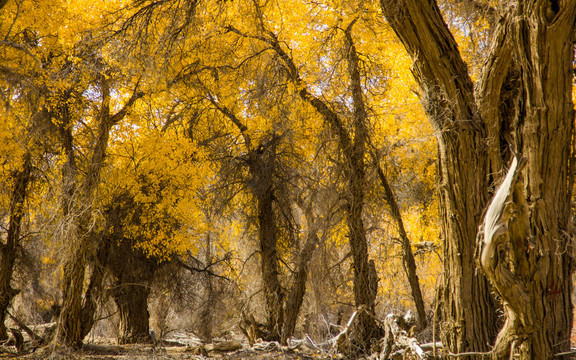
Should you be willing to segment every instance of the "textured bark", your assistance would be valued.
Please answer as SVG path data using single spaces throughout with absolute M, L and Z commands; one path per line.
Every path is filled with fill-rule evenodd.
M 503 20 L 511 30 L 509 34 L 513 41 L 513 49 L 520 73 L 514 128 L 514 144 L 527 163 L 510 191 L 510 199 L 504 208 L 500 221 L 504 226 L 493 236 L 496 249 L 484 268 L 491 276 L 491 281 L 506 304 L 507 321 L 495 344 L 494 358 L 549 359 L 555 354 L 569 350 L 572 321 L 571 282 L 572 261 L 568 252 L 571 242 L 571 200 L 573 180 L 574 114 L 572 99 L 573 58 L 573 39 L 576 17 L 576 6 L 575 2 L 537 1 L 516 6 Z M 491 239 L 485 230 L 484 243 Z
M 496 334 L 495 306 L 490 294 L 488 283 L 483 276 L 477 276 L 473 264 L 476 234 L 487 196 L 484 190 L 488 188 L 488 165 L 486 147 L 485 129 L 476 107 L 472 83 L 453 37 L 443 20 L 435 2 L 426 0 L 402 1 L 380 0 L 384 15 L 414 61 L 414 74 L 421 90 L 421 99 L 426 113 L 436 131 L 438 146 L 439 192 L 444 259 L 443 312 L 445 325 L 442 334 L 444 344 L 451 353 L 487 351 Z
M 70 242 L 69 252 L 64 265 L 63 294 L 63 304 L 57 334 L 55 338 L 56 343 L 62 343 L 75 347 L 81 347 L 84 336 L 89 332 L 85 318 L 94 316 L 95 307 L 88 302 L 83 304 L 84 299 L 91 300 L 84 296 L 84 284 L 86 277 L 86 267 L 89 260 L 93 257 L 98 244 L 91 243 L 89 239 L 94 239 L 92 231 L 90 227 L 92 215 L 92 204 L 96 190 L 99 184 L 108 145 L 109 134 L 113 126 L 123 119 L 132 106 L 143 94 L 135 91 L 121 110 L 114 114 L 110 114 L 110 103 L 111 91 L 108 82 L 103 75 L 100 82 L 102 95 L 102 100 L 98 122 L 98 127 L 96 139 L 92 149 L 92 155 L 86 176 L 81 183 L 77 177 L 74 154 L 71 145 L 73 140 L 69 129 L 62 129 L 63 144 L 68 156 L 68 161 L 63 172 L 63 208 L 67 223 L 66 241 Z
M 157 267 L 155 261 L 148 258 L 140 251 L 134 249 L 130 240 L 123 238 L 118 246 L 114 244 L 110 255 L 109 267 L 115 280 L 113 285 L 112 294 L 119 311 L 118 344 L 145 343 L 150 342 L 149 326 L 148 298 L 150 291 L 150 285 L 152 281 Z
M 573 40 L 576 16 L 576 3 L 544 0 L 528 2 L 501 2 L 494 39 L 474 98 L 465 66 L 461 60 L 452 37 L 443 23 L 435 1 L 394 1 L 381 0 L 384 13 L 415 62 L 415 74 L 423 92 L 423 103 L 429 118 L 437 128 L 440 160 L 442 225 L 445 242 L 445 278 L 444 311 L 450 323 L 443 339 L 451 352 L 488 350 L 477 339 L 490 343 L 493 331 L 487 324 L 494 324 L 486 289 L 483 285 L 464 292 L 470 273 L 470 238 L 479 223 L 477 209 L 483 208 L 492 182 L 501 177 L 502 167 L 510 156 L 507 147 L 519 152 L 526 162 L 515 182 L 505 209 L 503 233 L 497 232 L 495 243 L 482 237 L 484 262 L 491 265 L 484 268 L 505 306 L 506 322 L 495 341 L 491 353 L 493 358 L 550 359 L 554 354 L 569 349 L 569 336 L 572 323 L 571 284 L 571 261 L 567 250 L 570 244 L 570 203 L 573 180 L 573 114 L 572 93 Z M 474 301 L 479 299 L 487 303 L 478 307 Z M 486 253 L 486 241 L 494 246 Z
M 138 285 L 121 285 L 123 290 L 115 292 L 114 298 L 120 314 L 118 333 L 118 344 L 149 343 L 151 340 L 149 333 L 149 323 L 148 298 L 150 291 L 146 285 L 140 284 Z
M 348 146 L 340 149 L 344 154 L 347 164 L 345 172 L 348 178 L 347 213 L 350 246 L 353 259 L 354 275 L 354 291 L 355 305 L 364 309 L 358 315 L 358 331 L 351 335 L 352 342 L 364 351 L 368 350 L 372 339 L 380 337 L 380 329 L 375 323 L 373 318 L 375 314 L 375 301 L 377 293 L 378 280 L 374 263 L 368 260 L 368 243 L 366 235 L 366 230 L 363 220 L 363 210 L 365 202 L 366 174 L 365 158 L 366 154 L 366 144 L 368 140 L 367 115 L 364 102 L 364 95 L 362 90 L 358 56 L 351 34 L 355 20 L 345 29 L 345 48 L 347 56 L 348 72 L 350 76 L 354 112 L 353 119 L 353 128 L 350 132 L 354 134 Z
M 24 155 L 22 169 L 15 171 L 12 177 L 14 182 L 10 206 L 10 216 L 6 238 L 6 244 L 0 243 L 0 340 L 6 340 L 8 337 L 7 329 L 5 325 L 5 321 L 8 309 L 12 300 L 19 292 L 17 289 L 12 288 L 11 283 L 18 252 L 18 247 L 20 243 L 20 235 L 25 212 L 24 206 L 28 194 L 32 171 L 31 156 L 29 152 Z
M 261 260 L 261 269 L 268 315 L 267 324 L 270 340 L 280 341 L 281 337 L 284 319 L 284 290 L 279 280 L 278 257 L 277 246 L 278 236 L 274 206 L 275 188 L 274 184 L 276 152 L 278 138 L 274 137 L 268 143 L 262 144 L 258 149 L 250 151 L 249 155 L 251 180 L 250 185 L 251 190 L 257 200 L 260 256 Z
M 308 276 L 308 267 L 317 244 L 318 240 L 315 230 L 310 230 L 306 244 L 298 256 L 298 263 L 292 286 L 286 300 L 285 309 L 285 318 L 281 341 L 283 344 L 287 344 L 288 339 L 292 336 L 295 328 L 297 319 L 303 302 L 306 289 L 306 285 Z

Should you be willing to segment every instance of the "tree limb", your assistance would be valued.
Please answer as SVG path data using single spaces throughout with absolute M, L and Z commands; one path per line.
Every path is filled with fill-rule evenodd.
M 435 1 L 423 0 L 380 0 L 381 7 L 387 20 L 403 44 L 414 63 L 413 73 L 417 80 L 425 98 L 423 102 L 426 110 L 438 130 L 444 130 L 456 127 L 481 126 L 477 113 L 474 97 L 473 85 L 468 73 L 467 65 L 463 60 L 458 49 L 458 45 L 443 19 L 439 9 Z

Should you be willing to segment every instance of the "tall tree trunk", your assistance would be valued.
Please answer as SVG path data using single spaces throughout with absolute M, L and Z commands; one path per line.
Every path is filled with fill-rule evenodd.
M 573 39 L 576 22 L 576 4 L 572 2 L 559 4 L 555 1 L 537 1 L 530 3 L 522 3 L 510 11 L 503 22 L 520 72 L 513 132 L 514 144 L 519 153 L 510 166 L 509 174 L 494 197 L 485 218 L 479 262 L 504 302 L 506 313 L 506 323 L 499 335 L 494 348 L 494 358 L 547 359 L 570 349 L 570 335 L 572 324 L 571 282 L 572 262 L 568 249 L 571 245 L 571 202 L 573 182 L 574 114 L 572 99 L 573 59 Z
M 10 207 L 10 216 L 7 234 L 5 244 L 0 243 L 0 340 L 6 340 L 8 337 L 7 329 L 5 325 L 5 321 L 9 305 L 14 297 L 18 294 L 18 290 L 12 288 L 11 283 L 13 277 L 14 267 L 17 258 L 18 248 L 20 241 L 20 234 L 25 213 L 25 203 L 28 192 L 28 187 L 31 180 L 32 165 L 31 162 L 31 155 L 28 151 L 23 157 L 23 162 L 22 169 L 15 171 L 13 175 L 14 185 L 12 192 Z
M 108 146 L 108 142 L 111 128 L 122 120 L 132 106 L 144 94 L 137 92 L 137 84 L 131 97 L 117 113 L 111 115 L 110 110 L 111 89 L 108 81 L 103 74 L 100 79 L 100 88 L 102 95 L 102 99 L 100 111 L 98 118 L 98 128 L 87 172 L 83 181 L 77 186 L 80 182 L 76 177 L 78 173 L 76 169 L 73 150 L 71 146 L 73 140 L 69 128 L 63 131 L 63 143 L 68 155 L 68 162 L 63 173 L 64 207 L 67 224 L 66 241 L 70 242 L 69 251 L 65 260 L 63 286 L 63 304 L 55 340 L 55 344 L 62 343 L 75 347 L 80 347 L 84 337 L 89 331 L 86 320 L 87 316 L 95 316 L 92 312 L 86 314 L 86 310 L 95 311 L 95 307 L 87 303 L 87 307 L 83 306 L 84 286 L 88 261 L 94 257 L 98 245 L 90 242 L 93 237 L 93 229 L 88 227 L 92 219 L 92 206 L 97 188 L 99 184 Z M 69 124 L 71 119 L 65 119 Z
M 277 243 L 277 236 L 276 215 L 274 209 L 274 175 L 276 156 L 276 144 L 277 138 L 273 138 L 269 143 L 260 145 L 259 149 L 250 151 L 250 172 L 252 177 L 250 181 L 251 189 L 257 200 L 259 235 L 259 241 L 262 277 L 268 317 L 267 322 L 268 335 L 270 340 L 280 341 L 281 337 L 284 319 L 284 290 L 281 285 L 279 278 Z
M 381 0 L 381 5 L 384 15 L 414 61 L 414 74 L 422 92 L 421 99 L 426 113 L 435 129 L 438 145 L 439 192 L 444 258 L 444 277 L 442 304 L 445 325 L 442 334 L 444 344 L 450 352 L 488 351 L 497 333 L 495 304 L 491 296 L 487 280 L 482 276 L 477 276 L 473 263 L 477 230 L 487 199 L 486 190 L 489 186 L 486 134 L 485 127 L 476 107 L 472 82 L 454 39 L 443 20 L 436 3 L 428 0 L 403 0 L 399 1 Z

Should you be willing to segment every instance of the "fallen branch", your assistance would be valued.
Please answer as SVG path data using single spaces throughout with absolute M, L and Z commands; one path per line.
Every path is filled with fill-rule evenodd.
M 38 335 L 30 328 L 23 323 L 23 322 L 13 315 L 8 311 L 6 311 L 6 312 L 11 319 L 16 323 L 18 327 L 25 331 L 29 336 L 32 339 L 37 342 L 41 344 L 45 343 L 46 340 Z
M 461 357 L 474 356 L 481 356 L 481 358 L 488 357 L 486 358 L 490 358 L 492 356 L 493 352 L 491 351 L 489 352 L 468 352 L 455 354 L 451 353 L 447 353 L 446 356 L 451 357 L 457 358 Z
M 567 352 L 557 353 L 552 356 L 556 357 L 559 357 L 569 355 L 576 354 L 576 349 L 572 349 L 572 350 Z

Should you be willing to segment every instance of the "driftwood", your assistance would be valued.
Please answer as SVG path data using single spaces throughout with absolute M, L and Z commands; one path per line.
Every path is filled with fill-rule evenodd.
M 346 353 L 345 349 L 347 341 L 349 337 L 349 330 L 354 322 L 358 314 L 358 311 L 355 311 L 351 316 L 349 320 L 344 328 L 337 336 L 330 340 L 332 344 L 332 349 L 340 353 Z
M 252 314 L 247 315 L 242 311 L 241 319 L 239 323 L 239 327 L 242 332 L 246 337 L 248 341 L 250 346 L 252 347 L 258 339 L 265 339 L 266 326 L 257 322 Z

